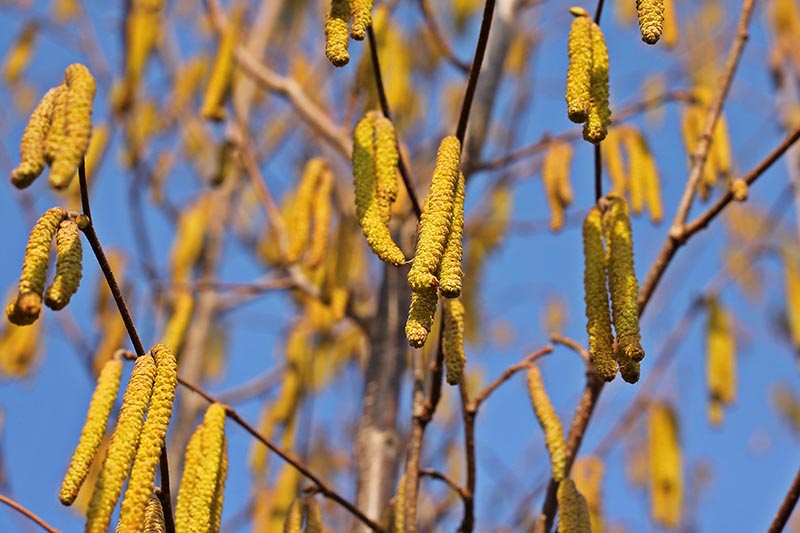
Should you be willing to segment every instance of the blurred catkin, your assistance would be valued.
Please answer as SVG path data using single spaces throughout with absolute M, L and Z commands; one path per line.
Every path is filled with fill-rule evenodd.
M 717 426 L 722 423 L 722 408 L 730 404 L 735 400 L 736 392 L 736 348 L 731 315 L 715 297 L 707 302 L 706 342 L 707 356 L 707 382 L 709 397 L 709 419 L 712 425 Z
M 448 384 L 452 385 L 456 385 L 460 383 L 462 374 L 466 363 L 466 356 L 464 348 L 464 307 L 459 299 L 445 299 L 443 304 L 445 323 L 442 345 L 446 371 L 446 379 Z
M 98 378 L 96 387 L 90 402 L 85 423 L 81 432 L 79 441 L 62 484 L 59 499 L 63 505 L 72 505 L 87 475 L 99 448 L 106 430 L 108 419 L 118 394 L 123 368 L 122 359 L 116 358 L 106 362 Z
M 606 381 L 614 380 L 617 370 L 617 364 L 614 358 L 613 336 L 611 326 L 611 319 L 606 281 L 606 253 L 603 245 L 602 216 L 598 207 L 593 205 L 584 221 L 583 230 L 585 306 L 587 321 L 586 326 L 589 342 L 589 353 L 592 364 L 600 377 Z
M 371 26 L 372 22 L 371 17 L 371 13 L 373 6 L 373 0 L 351 0 L 352 19 L 352 25 L 350 29 L 350 36 L 356 40 L 363 40 L 366 36 L 367 29 Z
M 675 412 L 670 406 L 662 402 L 655 402 L 649 407 L 648 422 L 649 429 L 648 436 L 648 446 L 650 481 L 651 510 L 653 521 L 667 528 L 677 528 L 681 522 L 681 510 L 683 491 L 682 459 L 679 442 L 677 421 Z
M 458 182 L 455 190 L 453 217 L 450 232 L 447 238 L 439 269 L 439 290 L 444 298 L 456 298 L 460 296 L 462 290 L 463 278 L 462 266 L 465 188 L 465 179 L 463 173 L 459 172 Z
M 592 533 L 590 516 L 587 502 L 577 489 L 574 482 L 571 479 L 567 478 L 560 481 L 557 492 L 557 498 L 559 513 L 558 533 Z
M 41 331 L 41 321 L 27 326 L 18 326 L 10 322 L 5 324 L 0 335 L 0 374 L 6 377 L 15 378 L 24 378 L 33 368 L 37 353 L 40 351 Z
M 66 115 L 68 92 L 68 87 L 63 82 L 55 88 L 56 92 L 54 95 L 53 105 L 49 121 L 49 128 L 46 132 L 46 136 L 44 140 L 44 157 L 46 162 L 51 166 L 66 138 Z
M 664 21 L 664 0 L 637 0 L 636 3 L 638 18 L 642 39 L 646 43 L 652 45 L 656 44 L 661 37 L 663 31 Z
M 568 118 L 575 123 L 583 123 L 588 119 L 591 102 L 592 40 L 592 22 L 587 12 L 581 8 L 570 8 L 571 13 L 576 17 L 572 22 L 569 34 L 568 45 L 569 64 L 567 73 L 566 98 L 568 109 Z
M 325 26 L 326 46 L 326 55 L 329 61 L 336 67 L 344 67 L 349 61 L 350 57 L 347 49 L 348 45 L 348 27 L 351 15 L 351 0 L 331 0 L 331 6 L 326 18 Z
M 322 158 L 313 158 L 307 162 L 300 180 L 291 210 L 289 212 L 286 220 L 288 235 L 287 261 L 291 263 L 297 262 L 306 250 L 308 245 L 311 228 L 313 207 L 318 193 L 320 178 L 326 170 L 326 164 Z
M 51 125 L 51 116 L 57 95 L 64 90 L 63 86 L 59 86 L 47 91 L 32 113 L 22 135 L 20 143 L 20 164 L 12 171 L 11 178 L 13 184 L 18 188 L 26 188 L 38 177 L 46 166 L 45 151 L 45 141 Z
M 55 277 L 52 283 L 46 290 L 44 297 L 45 304 L 53 310 L 63 309 L 69 302 L 72 296 L 76 293 L 82 277 L 82 248 L 79 229 L 77 223 L 72 219 L 67 218 L 60 223 L 58 231 L 55 236 L 57 256 L 56 271 Z
M 304 503 L 301 498 L 296 498 L 291 504 L 287 512 L 283 530 L 286 533 L 303 533 Z
M 794 349 L 800 351 L 800 258 L 797 253 L 785 246 L 782 251 L 786 315 L 786 319 L 788 327 L 790 340 Z
M 536 365 L 531 365 L 527 378 L 529 396 L 536 416 L 545 434 L 545 441 L 550 457 L 553 481 L 559 482 L 564 479 L 566 473 L 567 453 L 561 421 L 552 405 L 545 389 L 540 371 Z
M 7 85 L 12 85 L 20 80 L 24 72 L 30 64 L 36 39 L 39 32 L 39 23 L 35 21 L 29 21 L 24 25 L 6 54 L 3 61 L 2 74 L 4 80 Z
M 86 533 L 106 533 L 114 509 L 134 459 L 138 445 L 146 409 L 150 399 L 156 375 L 156 364 L 150 355 L 137 357 L 123 400 L 117 424 L 111 439 L 92 497 L 87 514 Z
M 313 229 L 311 235 L 307 263 L 309 267 L 314 268 L 320 265 L 324 259 L 327 252 L 328 242 L 330 238 L 331 218 L 333 209 L 332 200 L 332 195 L 334 183 L 334 176 L 331 170 L 327 169 L 320 174 L 318 187 L 313 199 L 311 217 L 313 221 Z
M 206 88 L 200 112 L 201 116 L 208 120 L 222 121 L 225 117 L 225 111 L 224 104 L 231 90 L 234 70 L 234 52 L 242 31 L 242 22 L 246 9 L 246 4 L 239 2 L 232 7 L 227 27 L 221 37 L 215 60 Z
M 564 208 L 572 203 L 573 195 L 569 180 L 570 167 L 572 155 L 572 147 L 567 143 L 555 142 L 549 148 L 542 164 L 542 177 L 544 187 L 551 213 L 550 226 L 554 232 L 560 231 L 564 223 Z

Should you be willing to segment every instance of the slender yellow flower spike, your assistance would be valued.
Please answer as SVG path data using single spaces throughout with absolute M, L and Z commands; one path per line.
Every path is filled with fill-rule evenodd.
M 7 323 L 0 334 L 0 373 L 6 377 L 19 378 L 25 377 L 33 368 L 36 357 L 39 352 L 41 334 L 40 330 L 41 324 L 37 322 L 29 326 L 18 326 L 11 323 Z
M 569 64 L 567 73 L 566 98 L 568 109 L 568 116 L 571 121 L 577 123 L 584 123 L 589 117 L 590 103 L 592 60 L 592 20 L 584 9 L 575 6 L 569 11 L 576 17 L 573 21 L 569 32 L 568 47 Z
M 62 221 L 68 218 L 68 212 L 60 207 L 54 207 L 45 212 L 36 223 L 30 234 L 25 253 L 19 284 L 17 299 L 9 304 L 6 309 L 6 313 L 10 321 L 17 325 L 29 325 L 37 319 L 41 310 L 42 297 L 49 260 L 51 243 Z
M 351 9 L 353 22 L 350 31 L 350 35 L 353 39 L 361 41 L 365 39 L 367 30 L 372 25 L 371 14 L 373 6 L 373 0 L 351 0 Z
M 406 477 L 403 473 L 398 483 L 396 495 L 394 499 L 393 510 L 393 519 L 390 525 L 392 526 L 391 531 L 395 533 L 405 532 L 406 484 Z
M 212 199 L 209 195 L 203 195 L 193 203 L 184 208 L 179 217 L 175 236 L 170 253 L 170 267 L 173 281 L 178 283 L 188 281 L 193 267 L 201 254 L 205 240 L 206 231 L 211 219 Z
M 363 233 L 371 249 L 382 261 L 399 266 L 405 262 L 405 256 L 392 239 L 390 232 L 382 216 L 380 207 L 377 197 L 375 150 L 375 113 L 369 113 L 357 123 L 353 136 L 353 152 L 352 156 L 356 202 L 356 214 Z
M 681 450 L 680 449 L 676 414 L 670 406 L 660 402 L 654 402 L 649 409 L 648 424 L 649 428 L 648 439 L 648 446 L 650 482 L 651 511 L 654 522 L 668 528 L 677 528 L 681 522 L 682 489 L 683 483 Z
M 28 187 L 41 173 L 46 166 L 45 151 L 45 140 L 50 129 L 50 120 L 57 95 L 63 90 L 62 85 L 47 91 L 33 112 L 23 133 L 20 143 L 20 163 L 12 172 L 12 182 L 14 186 L 20 189 Z
M 551 213 L 550 227 L 555 233 L 563 227 L 564 219 L 564 207 L 570 205 L 573 199 L 572 190 L 569 181 L 569 173 L 572 154 L 572 147 L 566 143 L 557 142 L 552 144 L 544 159 L 542 169 L 542 178 Z
M 589 353 L 592 364 L 600 377 L 606 381 L 612 381 L 616 375 L 617 369 L 617 364 L 614 358 L 613 336 L 611 326 L 611 318 L 608 294 L 606 286 L 606 253 L 603 245 L 602 216 L 598 207 L 592 206 L 583 224 L 584 274 L 585 301 L 587 322 L 586 327 L 589 340 Z
M 460 381 L 466 362 L 466 356 L 464 348 L 464 307 L 459 299 L 444 299 L 445 325 L 443 335 L 443 351 L 445 362 L 447 384 L 457 385 Z
M 646 43 L 652 45 L 656 44 L 660 38 L 663 31 L 664 19 L 664 0 L 637 0 L 636 3 L 638 18 L 642 39 Z
M 460 171 L 454 201 L 453 220 L 442 257 L 439 272 L 439 290 L 444 298 L 457 298 L 461 295 L 463 280 L 462 262 L 463 248 L 464 207 L 465 193 L 465 179 Z
M 557 498 L 559 513 L 558 533 L 592 533 L 591 522 L 589 510 L 586 500 L 577 489 L 574 482 L 570 478 L 566 478 L 559 482 L 557 493 Z
M 63 481 L 59 498 L 62 504 L 67 506 L 72 505 L 87 475 L 99 448 L 106 430 L 108 419 L 118 394 L 123 368 L 123 364 L 120 358 L 115 358 L 106 362 L 98 378 L 96 387 L 91 399 L 88 410 L 87 417 L 69 467 Z
M 332 205 L 332 201 L 331 197 L 334 183 L 334 175 L 328 168 L 320 174 L 318 189 L 314 196 L 312 207 L 313 229 L 309 248 L 308 263 L 309 267 L 314 268 L 322 263 L 326 253 L 329 236 L 331 223 Z
M 146 409 L 150 399 L 156 377 L 156 364 L 149 354 L 137 358 L 123 400 L 117 424 L 113 434 L 92 496 L 87 515 L 86 533 L 105 533 L 137 450 Z
M 710 149 L 711 153 L 709 155 L 716 173 L 724 178 L 729 178 L 732 168 L 732 161 L 730 140 L 725 116 L 721 114 L 718 118 L 714 131 L 713 142 Z
M 166 345 L 158 344 L 151 349 L 150 353 L 156 362 L 157 372 L 146 420 L 142 428 L 140 439 L 128 485 L 121 507 L 120 522 L 128 531 L 139 531 L 144 521 L 144 515 L 148 499 L 154 488 L 154 475 L 164 443 L 172 411 L 177 381 L 177 365 L 175 357 Z
M 30 63 L 36 38 L 38 34 L 39 24 L 33 20 L 24 25 L 22 29 L 4 58 L 2 70 L 6 84 L 11 85 L 18 81 Z
M 377 193 L 377 199 L 384 223 L 388 224 L 391 214 L 391 206 L 395 201 L 398 194 L 397 169 L 399 157 L 397 150 L 394 127 L 391 121 L 382 115 L 376 113 L 374 118 L 375 136 L 375 169 Z
M 553 481 L 559 482 L 564 479 L 566 472 L 567 453 L 562 424 L 555 410 L 552 405 L 545 389 L 540 371 L 536 365 L 531 365 L 527 377 L 530 399 L 538 421 L 545 434 L 545 443 L 550 456 Z
M 144 526 L 143 533 L 165 533 L 166 529 L 162 505 L 158 497 L 153 493 L 151 493 L 146 506 L 144 518 Z
M 68 88 L 64 82 L 55 88 L 57 91 L 54 96 L 53 105 L 49 121 L 49 128 L 46 133 L 46 137 L 44 141 L 44 153 L 45 161 L 51 166 L 66 138 L 66 113 L 68 93 Z
M 212 506 L 216 500 L 217 488 L 217 480 L 219 476 L 224 446 L 224 426 L 226 413 L 223 405 L 215 402 L 207 409 L 203 423 L 205 427 L 201 444 L 201 463 L 197 470 L 197 480 L 190 506 L 188 527 L 187 531 L 208 531 L 211 524 Z
M 326 55 L 329 61 L 336 67 L 344 67 L 349 61 L 350 57 L 348 51 L 348 27 L 351 14 L 351 0 L 331 0 L 331 8 L 327 15 L 325 25 L 326 47 Z
M 604 465 L 603 461 L 599 456 L 593 455 L 589 455 L 576 460 L 571 470 L 571 476 L 575 483 L 575 487 L 585 499 L 588 507 L 591 525 L 591 531 L 595 533 L 601 533 L 605 530 L 602 512 L 602 484 L 604 472 Z
M 669 48 L 673 48 L 677 43 L 679 39 L 678 17 L 676 13 L 674 0 L 663 0 L 664 8 L 663 39 L 664 45 Z
M 609 177 L 612 184 L 611 192 L 620 195 L 624 195 L 627 187 L 628 177 L 624 164 L 621 150 L 624 138 L 624 129 L 617 127 L 609 130 L 608 134 L 602 145 L 602 159 L 607 168 Z
M 736 392 L 736 345 L 731 316 L 721 305 L 715 297 L 707 302 L 708 315 L 706 326 L 707 366 L 707 384 L 709 393 L 711 421 L 712 425 L 718 426 L 722 421 L 722 408 L 730 404 L 735 400 Z
M 660 222 L 663 217 L 663 208 L 661 197 L 658 170 L 648 143 L 644 136 L 637 130 L 631 128 L 624 131 L 624 140 L 630 159 L 630 177 L 629 184 L 631 203 L 631 208 L 635 214 L 639 214 L 646 205 L 654 223 Z
M 291 504 L 287 512 L 283 530 L 286 533 L 303 533 L 303 522 L 305 506 L 302 498 L 296 498 Z
M 209 120 L 222 121 L 225 117 L 224 103 L 230 91 L 232 83 L 234 68 L 234 51 L 241 33 L 241 26 L 245 11 L 245 4 L 238 3 L 233 6 L 226 30 L 221 38 L 213 67 L 206 88 L 200 112 L 202 117 Z
M 80 237 L 80 231 L 76 222 L 72 219 L 66 219 L 60 223 L 59 229 L 56 235 L 57 264 L 55 277 L 52 283 L 47 289 L 44 296 L 45 304 L 53 310 L 63 309 L 68 303 L 72 295 L 76 293 L 82 276 L 82 249 Z
M 415 348 L 420 348 L 424 345 L 433 326 L 433 321 L 438 301 L 438 294 L 436 289 L 427 289 L 425 290 L 412 292 L 410 308 L 405 328 L 406 335 L 410 345 Z
M 307 247 L 312 221 L 312 212 L 318 190 L 318 185 L 321 176 L 326 169 L 326 163 L 320 158 L 313 158 L 307 162 L 299 183 L 292 207 L 286 219 L 289 240 L 287 254 L 287 260 L 291 263 L 298 261 Z
M 783 259 L 784 277 L 786 308 L 786 317 L 791 341 L 795 349 L 800 349 L 800 265 L 798 262 L 798 256 L 790 250 L 784 247 L 782 255 Z
M 625 357 L 637 362 L 644 358 L 644 351 L 641 346 L 637 303 L 638 295 L 638 282 L 635 275 L 632 236 L 632 232 L 627 204 L 624 198 L 614 195 L 608 195 L 609 206 L 603 217 L 603 224 L 608 240 L 608 283 L 612 306 L 614 326 L 618 348 L 618 357 Z
M 443 139 L 439 147 L 429 195 L 426 199 L 419 225 L 419 233 L 416 251 L 407 279 L 413 292 L 434 288 L 438 285 L 437 275 L 453 220 L 455 194 L 459 177 L 460 149 L 460 141 L 454 136 L 448 136 Z
M 184 467 L 177 496 L 175 512 L 175 519 L 176 531 L 188 531 L 191 508 L 192 502 L 197 485 L 198 475 L 198 471 L 204 458 L 202 454 L 202 442 L 205 429 L 205 425 L 201 423 L 195 430 L 188 442 L 184 457 Z
M 322 533 L 323 529 L 323 523 L 321 509 L 316 499 L 312 497 L 306 498 L 306 533 Z
M 611 112 L 609 108 L 609 61 L 608 52 L 602 31 L 596 23 L 591 22 L 592 54 L 590 105 L 587 121 L 584 123 L 583 134 L 584 139 L 595 144 L 600 143 L 606 136 L 611 120 Z
M 223 448 L 219 470 L 216 480 L 216 485 L 213 504 L 212 502 L 210 525 L 209 531 L 213 533 L 219 533 L 221 525 L 221 520 L 224 501 L 224 490 L 227 477 L 229 464 L 227 448 L 227 438 L 223 433 Z
M 66 116 L 66 136 L 52 163 L 49 178 L 50 185 L 57 190 L 63 190 L 70 184 L 88 148 L 91 135 L 91 118 L 94 98 L 96 91 L 96 83 L 88 68 L 81 64 L 76 63 L 67 67 L 64 79 L 67 89 Z
M 124 85 L 121 89 L 118 100 L 114 106 L 115 110 L 126 109 L 132 104 L 139 86 L 148 60 L 151 54 L 156 48 L 160 37 L 161 25 L 160 14 L 140 7 L 137 3 L 132 2 L 125 21 L 125 78 Z

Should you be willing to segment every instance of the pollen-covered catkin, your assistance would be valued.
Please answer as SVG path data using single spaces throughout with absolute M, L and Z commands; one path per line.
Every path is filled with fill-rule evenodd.
M 49 181 L 52 187 L 58 190 L 66 188 L 72 180 L 88 148 L 91 135 L 91 119 L 94 99 L 96 91 L 96 83 L 88 68 L 81 64 L 76 63 L 67 67 L 64 80 L 67 87 L 66 116 L 66 136 L 52 163 Z
M 372 25 L 371 13 L 373 6 L 373 0 L 351 0 L 352 19 L 353 19 L 352 25 L 350 29 L 350 36 L 356 40 L 363 40 L 366 36 L 366 30 Z
M 47 135 L 50 128 L 51 115 L 57 94 L 62 90 L 62 85 L 47 91 L 31 115 L 22 135 L 20 143 L 20 164 L 12 171 L 11 180 L 14 186 L 21 189 L 29 186 L 41 173 L 45 167 L 46 163 L 44 148 Z
M 736 392 L 736 353 L 735 338 L 732 325 L 732 318 L 715 297 L 707 302 L 708 315 L 706 325 L 707 366 L 707 382 L 709 397 L 709 418 L 712 425 L 717 426 L 722 423 L 722 408 L 730 404 L 735 400 Z
M 413 292 L 434 288 L 438 285 L 437 275 L 453 220 L 454 202 L 459 175 L 460 151 L 460 142 L 454 135 L 443 138 L 438 150 L 436 163 L 431 184 L 431 189 L 425 202 L 419 225 L 419 233 L 415 256 L 408 274 L 408 282 Z
M 224 491 L 229 467 L 227 438 L 223 433 L 223 444 L 222 453 L 219 470 L 216 481 L 216 488 L 211 510 L 210 526 L 209 533 L 219 533 L 221 526 L 221 522 L 224 500 Z
M 375 170 L 377 193 L 377 199 L 383 221 L 388 224 L 391 214 L 391 205 L 395 202 L 398 193 L 397 170 L 399 157 L 397 150 L 394 127 L 391 121 L 381 114 L 374 114 L 375 141 Z
M 284 533 L 302 533 L 303 527 L 304 510 L 305 505 L 301 498 L 296 498 L 290 505 L 287 511 L 283 529 Z
M 559 484 L 557 492 L 557 498 L 559 513 L 558 533 L 592 533 L 590 516 L 587 502 L 577 489 L 574 482 L 568 478 L 564 478 Z
M 144 521 L 144 513 L 149 495 L 153 492 L 155 471 L 165 439 L 172 411 L 177 381 L 177 363 L 174 355 L 166 345 L 158 344 L 149 351 L 156 363 L 157 371 L 146 419 L 141 431 L 141 435 L 127 489 L 121 506 L 120 523 L 129 531 L 139 531 Z
M 202 442 L 205 429 L 205 425 L 201 423 L 195 430 L 190 439 L 185 450 L 184 461 L 184 467 L 177 496 L 175 512 L 175 519 L 176 531 L 188 531 L 192 501 L 197 485 L 198 471 L 203 460 L 202 449 Z
M 212 509 L 217 493 L 217 481 L 219 477 L 224 445 L 224 426 L 226 414 L 224 405 L 217 403 L 210 405 L 206 412 L 203 423 L 205 427 L 201 444 L 201 463 L 197 470 L 197 477 L 189 513 L 189 531 L 208 531 L 211 524 Z
M 568 116 L 571 121 L 577 123 L 583 123 L 589 118 L 592 60 L 592 22 L 585 9 L 574 7 L 569 10 L 576 17 L 572 22 L 569 34 L 568 45 L 569 64 L 567 73 L 566 98 L 568 109 Z
M 393 240 L 381 213 L 377 195 L 375 149 L 375 113 L 369 113 L 358 122 L 353 132 L 353 152 L 352 157 L 357 218 L 363 233 L 371 249 L 382 261 L 399 266 L 405 262 L 405 256 Z
M 466 356 L 464 348 L 464 307 L 462 303 L 459 299 L 445 299 L 443 305 L 445 321 L 442 344 L 444 358 L 446 371 L 446 379 L 448 384 L 453 385 L 457 385 L 460 381 L 466 362 Z
M 660 402 L 654 402 L 649 409 L 648 424 L 648 446 L 650 482 L 651 509 L 653 521 L 667 528 L 677 528 L 681 522 L 681 510 L 683 491 L 682 459 L 679 441 L 677 419 L 674 410 L 667 404 Z
M 608 237 L 608 283 L 613 314 L 613 320 L 618 348 L 618 356 L 628 358 L 636 362 L 641 361 L 644 357 L 644 351 L 641 346 L 637 301 L 638 297 L 638 282 L 635 275 L 632 236 L 632 230 L 626 201 L 621 197 L 614 195 L 608 195 L 609 206 L 602 218 L 605 233 Z
M 454 201 L 453 217 L 450 230 L 440 264 L 439 275 L 439 290 L 444 298 L 456 298 L 460 296 L 463 282 L 462 260 L 463 248 L 464 211 L 465 191 L 465 179 L 463 173 L 459 172 Z
M 66 115 L 68 92 L 68 87 L 62 82 L 55 89 L 53 104 L 49 121 L 49 127 L 46 132 L 46 136 L 44 142 L 44 156 L 45 160 L 48 164 L 52 164 L 58 153 L 66 138 Z
M 592 55 L 590 101 L 589 113 L 583 129 L 583 139 L 596 144 L 605 139 L 611 120 L 611 112 L 609 108 L 609 59 L 608 52 L 602 31 L 596 23 L 591 22 Z
M 17 325 L 27 325 L 33 323 L 38 317 L 41 310 L 42 298 L 50 254 L 51 243 L 62 221 L 68 217 L 67 211 L 60 207 L 53 207 L 42 215 L 32 229 L 26 248 L 19 284 L 17 299 L 9 304 L 6 309 L 6 313 L 10 321 Z
M 636 0 L 638 18 L 642 39 L 646 43 L 652 45 L 656 44 L 660 38 L 663 31 L 664 19 L 664 0 Z
M 137 358 L 123 400 L 117 424 L 109 444 L 87 513 L 86 533 L 106 533 L 109 522 L 136 453 L 146 409 L 150 399 L 156 375 L 156 364 L 149 354 Z
M 87 475 L 104 436 L 109 416 L 117 397 L 124 364 L 118 357 L 106 362 L 98 378 L 96 387 L 90 402 L 85 423 L 82 430 L 79 440 L 61 487 L 59 498 L 63 505 L 72 505 Z
M 613 336 L 611 326 L 611 319 L 606 281 L 606 253 L 603 245 L 602 216 L 598 207 L 593 205 L 585 219 L 583 227 L 584 279 L 585 301 L 587 322 L 586 327 L 589 340 L 589 353 L 592 364 L 600 377 L 606 381 L 614 380 L 617 370 L 617 364 L 614 358 Z
M 542 179 L 551 213 L 550 226 L 553 231 L 557 232 L 563 227 L 564 219 L 564 208 L 572 203 L 573 195 L 569 180 L 569 173 L 572 154 L 572 148 L 568 143 L 557 142 L 552 144 L 546 155 L 542 164 Z
M 320 505 L 314 497 L 308 497 L 306 500 L 306 533 L 322 533 L 323 529 L 323 523 Z
M 337 67 L 344 67 L 349 61 L 350 57 L 348 51 L 348 29 L 351 13 L 351 0 L 331 0 L 331 6 L 326 18 L 325 26 L 326 46 L 326 56 L 331 63 Z
M 530 399 L 537 418 L 545 434 L 545 443 L 550 456 L 553 481 L 559 482 L 566 476 L 567 453 L 562 424 L 555 410 L 552 405 L 545 389 L 540 371 L 536 365 L 531 365 L 527 377 Z
M 405 328 L 406 335 L 410 345 L 415 348 L 421 348 L 425 343 L 432 328 L 438 300 L 438 294 L 436 289 L 424 289 L 426 290 L 412 292 L 409 314 L 407 320 Z
M 325 161 L 320 158 L 313 158 L 307 162 L 300 180 L 291 210 L 286 220 L 289 239 L 287 253 L 287 260 L 291 263 L 298 261 L 308 245 L 312 219 L 312 211 L 320 178 L 326 167 Z
M 57 260 L 55 277 L 52 283 L 46 290 L 44 297 L 45 304 L 53 310 L 63 309 L 69 302 L 72 296 L 77 291 L 82 275 L 82 247 L 80 237 L 80 231 L 76 222 L 72 218 L 61 221 L 56 237 Z
M 155 493 L 151 493 L 145 509 L 143 533 L 165 533 L 166 529 L 162 505 Z
M 227 27 L 221 37 L 218 50 L 205 92 L 200 113 L 202 117 L 208 120 L 222 121 L 225 116 L 224 103 L 231 89 L 234 69 L 234 51 L 241 32 L 241 23 L 245 13 L 245 4 L 239 3 L 234 5 Z
M 326 253 L 331 223 L 332 205 L 332 201 L 331 197 L 334 183 L 334 175 L 329 169 L 325 169 L 320 175 L 318 187 L 313 199 L 312 208 L 313 230 L 311 234 L 308 257 L 308 263 L 309 267 L 313 268 L 319 265 L 323 260 Z

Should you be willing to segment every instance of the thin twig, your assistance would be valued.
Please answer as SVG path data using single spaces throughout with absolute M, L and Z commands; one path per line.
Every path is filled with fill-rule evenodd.
M 418 4 L 424 21 L 433 39 L 434 43 L 443 57 L 449 62 L 463 73 L 468 75 L 470 68 L 469 64 L 457 58 L 454 52 L 443 35 L 443 33 L 440 28 L 429 5 L 427 0 L 418 0 Z
M 779 533 L 783 530 L 795 507 L 800 496 L 800 469 L 796 475 L 775 516 L 768 530 L 768 533 Z
M 443 473 L 432 468 L 424 468 L 419 471 L 420 477 L 427 477 L 438 480 L 443 482 L 463 500 L 464 498 L 464 491 L 462 487 L 452 479 Z
M 589 352 L 579 343 L 573 339 L 569 338 L 558 333 L 553 333 L 550 337 L 551 342 L 555 344 L 560 344 L 574 351 L 581 357 L 585 364 L 590 365 L 590 359 Z
M 34 513 L 15 501 L 0 493 L 0 501 L 6 505 L 17 511 L 50 533 L 60 533 L 60 530 L 53 527 L 48 524 Z
M 542 348 L 529 354 L 521 361 L 509 367 L 497 378 L 480 392 L 471 403 L 470 409 L 477 411 L 482 403 L 498 388 L 504 383 L 513 377 L 516 373 L 529 367 L 535 361 L 539 358 L 552 352 L 554 347 L 551 345 L 547 345 Z

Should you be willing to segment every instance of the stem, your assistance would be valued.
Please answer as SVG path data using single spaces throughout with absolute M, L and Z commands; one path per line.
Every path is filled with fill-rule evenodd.
M 783 530 L 791 515 L 800 495 L 800 469 L 796 475 L 770 526 L 767 533 L 779 533 Z
M 594 185 L 595 189 L 595 203 L 598 203 L 603 194 L 602 191 L 602 163 L 601 146 L 599 142 L 598 144 L 594 145 L 594 171 L 595 181 Z
M 48 524 L 34 513 L 18 503 L 4 495 L 0 494 L 0 502 L 17 511 L 50 533 L 60 533 L 60 530 L 53 527 Z

